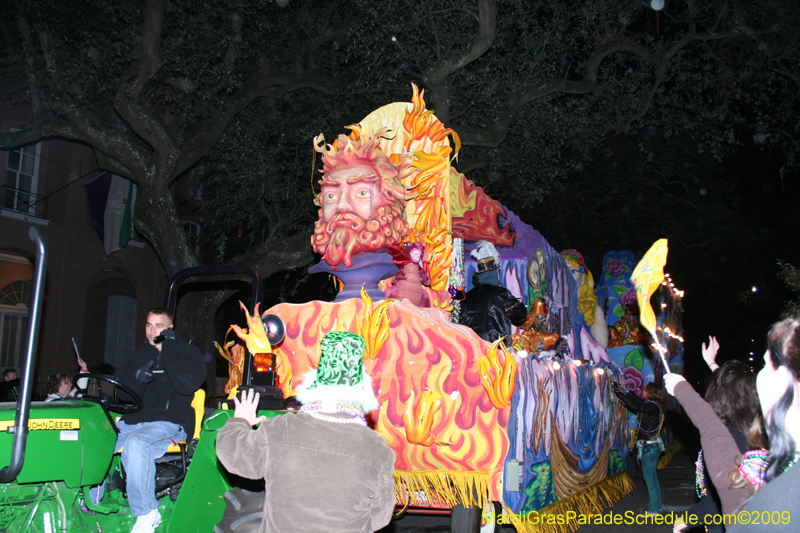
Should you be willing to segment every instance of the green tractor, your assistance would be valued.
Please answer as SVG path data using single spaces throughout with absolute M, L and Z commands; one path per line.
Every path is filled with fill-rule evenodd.
M 51 402 L 31 402 L 34 356 L 36 352 L 46 264 L 45 244 L 38 230 L 31 228 L 30 236 L 37 248 L 27 347 L 18 402 L 0 404 L 0 533 L 101 531 L 109 533 L 130 531 L 135 521 L 129 509 L 125 489 L 125 475 L 119 454 L 114 451 L 116 439 L 115 414 L 140 409 L 141 399 L 125 386 L 106 376 L 92 374 L 80 376 L 106 381 L 133 398 L 133 403 L 116 403 L 108 394 Z M 160 532 L 208 532 L 229 530 L 232 522 L 259 524 L 261 507 L 251 502 L 241 505 L 242 488 L 230 490 L 243 482 L 226 472 L 218 462 L 215 450 L 216 433 L 232 415 L 224 401 L 217 401 L 219 408 L 204 420 L 204 394 L 195 396 L 198 426 L 194 439 L 171 450 L 157 465 L 156 491 L 163 523 L 156 529 Z M 281 399 L 268 382 L 259 387 L 265 402 L 259 414 L 277 417 Z M 243 384 L 263 381 L 269 372 L 255 374 L 250 368 L 252 358 L 247 355 Z M 183 271 L 171 283 L 166 299 L 168 307 L 180 281 L 204 273 Z M 105 497 L 99 502 L 92 502 L 91 489 L 106 482 Z M 246 268 L 253 277 L 252 305 L 259 301 L 261 287 L 256 274 Z M 231 269 L 224 273 L 243 273 L 239 270 Z

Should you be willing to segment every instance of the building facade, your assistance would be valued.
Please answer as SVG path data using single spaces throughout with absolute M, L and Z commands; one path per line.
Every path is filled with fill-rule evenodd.
M 77 345 L 83 358 L 92 369 L 109 372 L 108 364 L 117 368 L 127 352 L 143 341 L 146 315 L 150 308 L 161 305 L 168 280 L 156 254 L 147 243 L 134 238 L 124 247 L 108 255 L 93 225 L 85 184 L 102 174 L 91 148 L 82 144 L 60 140 L 48 140 L 19 149 L 0 151 L 0 167 L 5 171 L 0 208 L 0 367 L 20 369 L 25 350 L 28 310 L 35 248 L 28 236 L 30 226 L 36 226 L 43 235 L 49 254 L 35 375 L 40 383 L 56 372 L 78 373 L 72 338 Z M 30 113 L 28 109 L 0 102 L 0 131 L 9 131 L 28 123 Z

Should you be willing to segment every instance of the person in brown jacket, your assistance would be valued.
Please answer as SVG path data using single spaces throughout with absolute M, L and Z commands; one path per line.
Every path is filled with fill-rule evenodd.
M 369 376 L 363 367 L 364 340 L 356 334 L 345 332 L 330 332 L 323 338 L 318 369 L 309 372 L 298 389 L 297 399 L 304 405 L 298 414 L 289 413 L 275 418 L 258 417 L 256 413 L 259 397 L 252 390 L 243 392 L 241 401 L 236 398 L 234 415 L 219 432 L 216 444 L 217 454 L 223 466 L 230 472 L 243 477 L 265 480 L 265 498 L 260 532 L 327 533 L 372 532 L 389 524 L 395 505 L 395 496 L 393 475 L 395 456 L 382 437 L 368 427 L 365 415 L 378 406 Z

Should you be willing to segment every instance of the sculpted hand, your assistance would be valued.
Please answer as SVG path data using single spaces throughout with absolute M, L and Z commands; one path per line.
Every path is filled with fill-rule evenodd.
M 719 366 L 715 363 L 716 356 L 719 349 L 719 344 L 715 337 L 709 336 L 709 342 L 707 346 L 704 342 L 702 345 L 702 355 L 704 360 L 712 371 L 716 370 Z
M 677 385 L 682 382 L 686 382 L 686 380 L 683 376 L 674 373 L 664 374 L 664 380 L 666 389 L 669 394 L 674 396 L 674 391 Z
M 260 395 L 252 389 L 248 389 L 241 393 L 241 402 L 237 396 L 234 400 L 235 409 L 234 413 L 234 417 L 246 419 L 251 426 L 256 425 L 265 420 L 266 420 L 266 416 L 257 417 L 257 411 Z

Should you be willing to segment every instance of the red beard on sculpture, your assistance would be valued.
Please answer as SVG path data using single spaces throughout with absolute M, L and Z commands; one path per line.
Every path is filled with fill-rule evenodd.
M 320 219 L 316 222 L 314 235 L 312 241 L 314 251 L 323 255 L 323 259 L 331 266 L 335 266 L 343 262 L 346 267 L 352 266 L 352 256 L 362 252 L 372 252 L 388 246 L 399 244 L 408 233 L 408 223 L 403 219 L 403 215 L 393 204 L 376 208 L 376 217 L 366 220 L 352 213 L 337 213 L 331 221 L 327 223 L 323 220 L 320 211 Z

